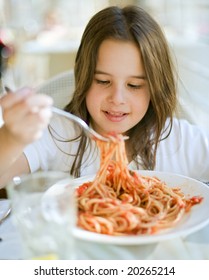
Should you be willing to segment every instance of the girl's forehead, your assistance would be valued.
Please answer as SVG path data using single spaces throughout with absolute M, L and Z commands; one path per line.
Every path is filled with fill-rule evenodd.
M 118 72 L 116 73 L 122 72 L 120 73 L 130 72 L 130 75 L 141 75 L 144 73 L 144 69 L 139 48 L 134 42 L 130 41 L 125 41 L 110 39 L 105 39 L 101 44 L 99 48 L 98 53 L 96 67 L 96 71 L 106 71 L 111 73 Z

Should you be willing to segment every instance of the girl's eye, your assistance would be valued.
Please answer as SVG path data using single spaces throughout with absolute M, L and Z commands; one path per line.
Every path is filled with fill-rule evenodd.
M 96 82 L 99 84 L 104 85 L 108 85 L 110 82 L 107 80 L 100 80 L 96 79 Z
M 139 89 L 143 86 L 142 85 L 132 84 L 128 84 L 128 88 L 129 87 L 132 89 Z

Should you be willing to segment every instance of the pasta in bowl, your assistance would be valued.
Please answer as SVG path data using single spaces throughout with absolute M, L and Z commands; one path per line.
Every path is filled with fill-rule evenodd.
M 166 232 L 170 232 L 185 221 L 191 213 L 196 212 L 194 208 L 208 205 L 206 196 L 203 190 L 207 193 L 208 189 L 204 184 L 186 177 L 174 174 L 169 174 L 151 171 L 134 171 L 128 169 L 128 162 L 125 150 L 125 144 L 121 136 L 117 136 L 111 141 L 105 143 L 101 141 L 97 141 L 101 154 L 101 158 L 100 169 L 92 180 L 85 178 L 76 189 L 76 197 L 78 214 L 77 217 L 77 227 L 87 231 L 100 235 L 120 238 L 134 236 L 140 237 L 147 236 L 160 235 Z M 191 186 L 193 186 L 193 192 L 191 192 Z M 203 223 L 208 220 L 207 216 Z
M 90 217 L 86 220 L 87 228 L 85 228 L 85 222 L 83 227 L 82 224 L 83 220 L 80 218 L 80 214 L 78 210 L 78 222 L 77 226 L 74 230 L 74 234 L 77 238 L 93 242 L 128 245 L 153 243 L 179 237 L 184 237 L 201 229 L 209 223 L 209 187 L 203 183 L 188 177 L 176 174 L 163 172 L 138 170 L 137 173 L 146 178 L 156 178 L 165 184 L 167 188 L 174 189 L 178 189 L 179 193 L 182 193 L 187 201 L 192 201 L 198 197 L 197 205 L 188 203 L 188 208 L 179 208 L 180 215 L 177 210 L 177 216 L 172 213 L 173 217 L 167 224 L 166 218 L 162 223 L 156 218 L 152 225 L 147 226 L 142 232 L 126 232 L 128 227 L 124 227 L 124 231 L 114 234 L 109 234 L 101 229 L 103 227 L 106 231 L 106 227 L 103 219 L 102 226 L 91 226 L 96 222 L 94 221 L 95 216 Z M 86 176 L 88 177 L 79 178 L 74 180 L 74 184 L 77 193 L 78 187 L 89 182 L 94 182 L 96 176 Z M 123 212 L 115 209 L 113 212 L 117 218 Z M 107 223 L 110 221 L 107 214 Z M 101 228 L 96 232 L 95 228 Z M 127 202 L 123 202 L 126 206 Z M 134 228 L 132 224 L 130 228 Z M 126 212 L 128 211 L 125 205 Z M 135 224 L 137 229 L 138 224 Z M 157 224 L 158 229 L 155 228 Z

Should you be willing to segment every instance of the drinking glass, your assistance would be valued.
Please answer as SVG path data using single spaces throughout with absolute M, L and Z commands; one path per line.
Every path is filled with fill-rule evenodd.
M 0 197 L 0 226 L 2 222 L 3 224 L 3 222 L 9 215 L 11 211 L 10 201 L 9 203 L 8 199 L 1 199 Z
M 23 254 L 23 259 L 75 259 L 75 250 L 74 245 L 75 241 L 73 237 L 73 229 L 75 225 L 76 217 L 76 213 L 74 197 L 74 190 L 71 184 L 72 178 L 61 172 L 39 172 L 19 177 L 14 177 L 13 181 L 7 185 L 8 198 L 10 198 L 12 207 L 12 214 L 16 226 L 20 234 L 22 240 Z

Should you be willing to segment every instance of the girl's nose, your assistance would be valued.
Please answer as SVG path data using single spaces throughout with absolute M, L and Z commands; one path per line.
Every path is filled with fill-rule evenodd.
M 109 95 L 109 101 L 115 104 L 115 105 L 124 104 L 125 102 L 125 90 L 121 87 L 117 86 L 113 86 L 115 87 L 112 87 Z

